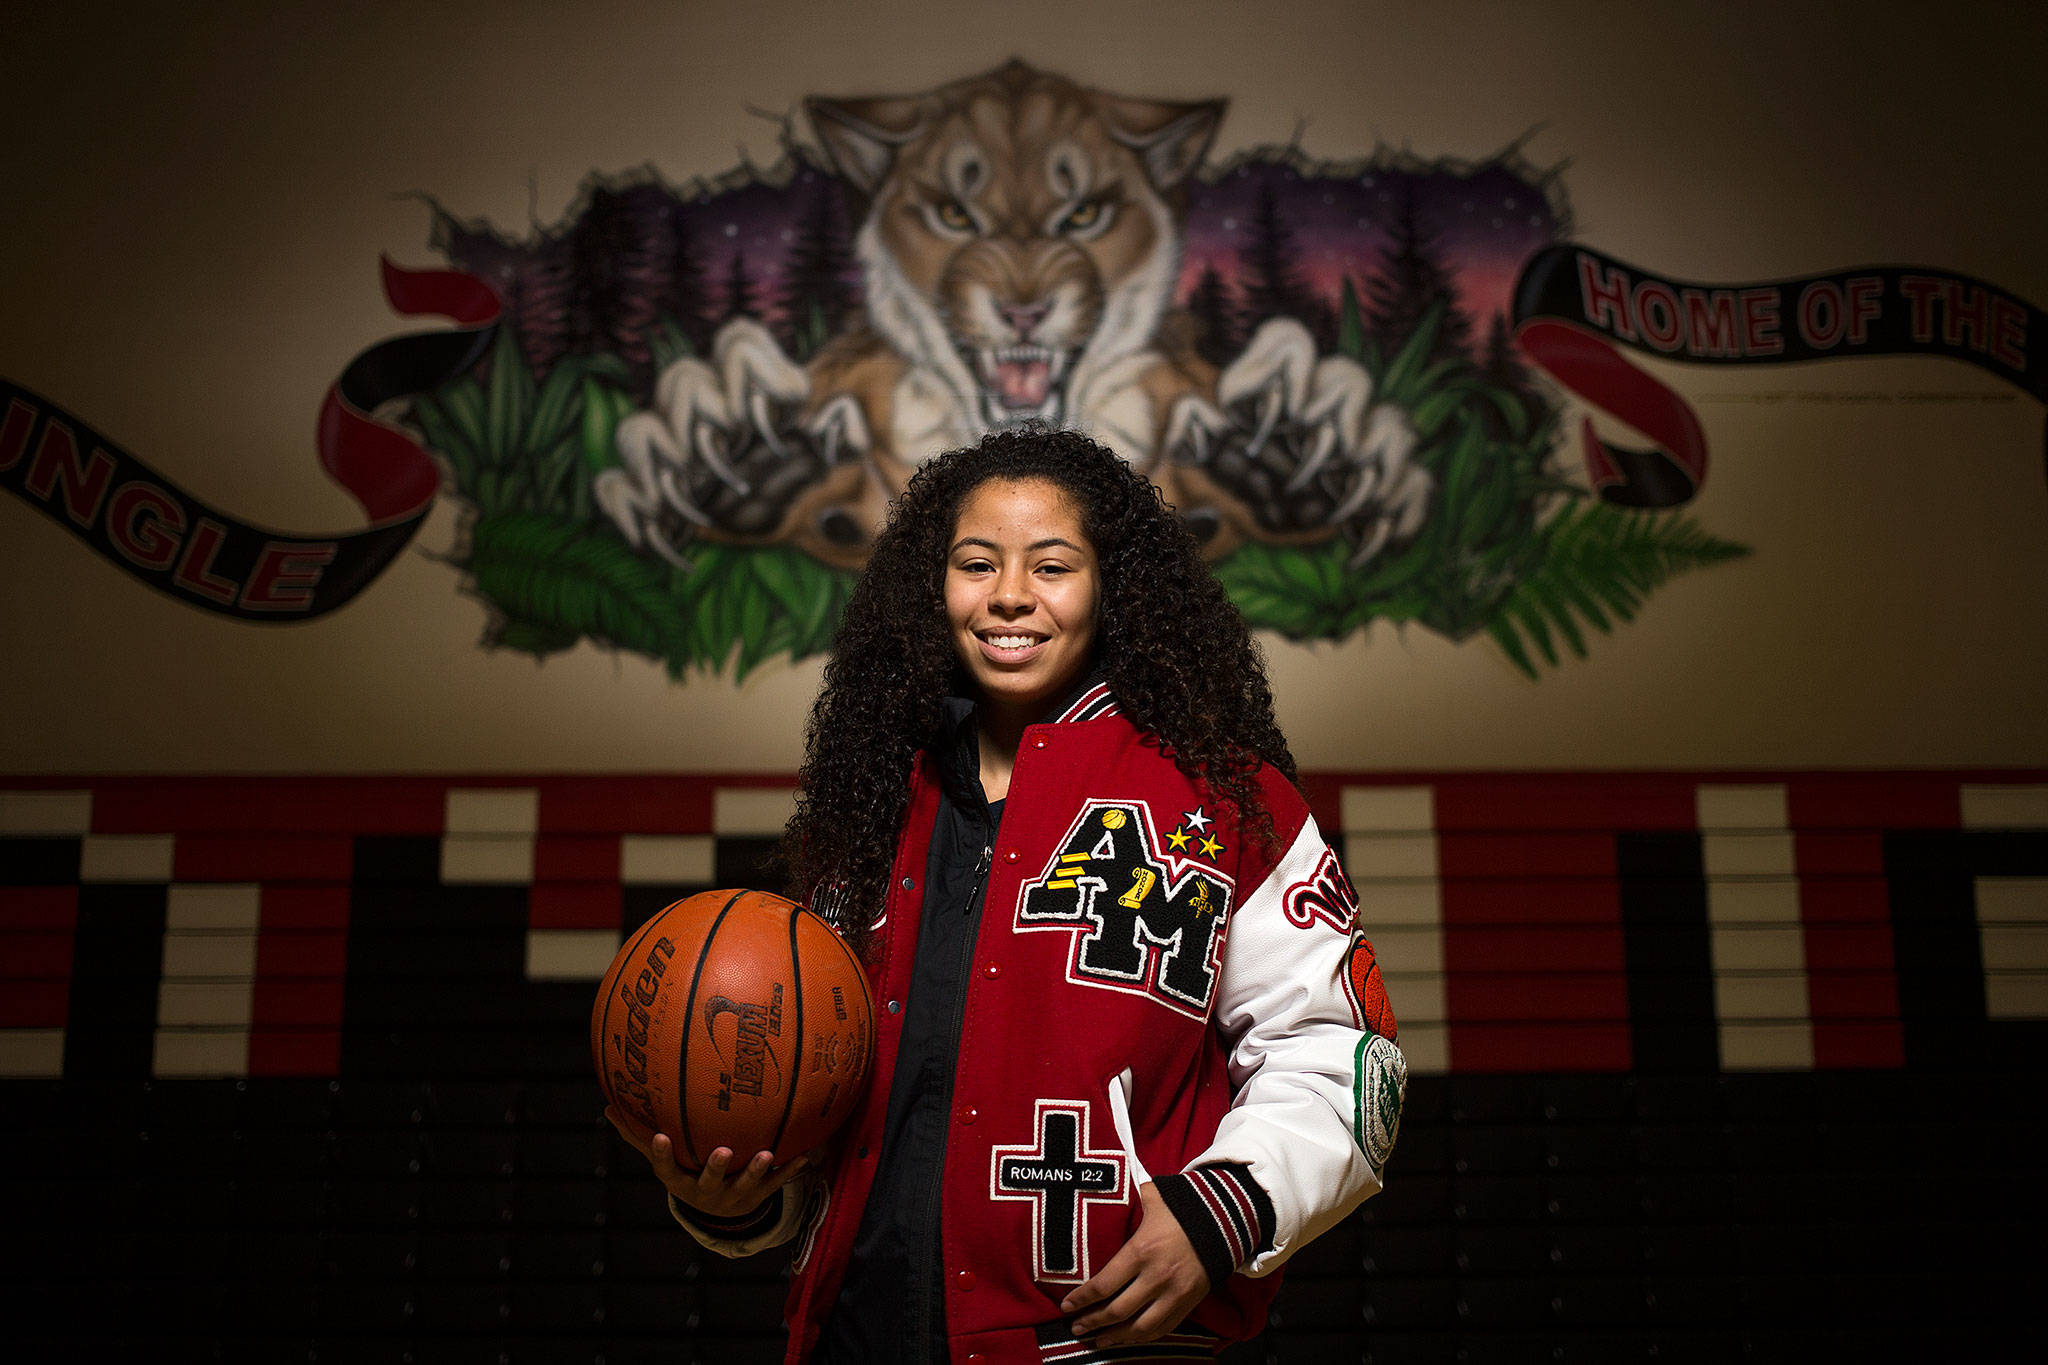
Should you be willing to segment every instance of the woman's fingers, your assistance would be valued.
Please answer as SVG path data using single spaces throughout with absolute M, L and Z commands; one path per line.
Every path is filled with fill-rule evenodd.
M 799 1156 L 786 1163 L 771 1174 L 762 1188 L 761 1193 L 765 1195 L 773 1193 L 808 1167 L 808 1159 L 804 1156 Z

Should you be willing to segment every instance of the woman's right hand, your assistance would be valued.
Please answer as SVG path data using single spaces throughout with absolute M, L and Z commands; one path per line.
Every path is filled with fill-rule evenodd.
M 727 1174 L 736 1154 L 729 1147 L 714 1148 L 701 1171 L 689 1171 L 677 1165 L 672 1142 L 665 1134 L 655 1133 L 649 1141 L 642 1138 L 608 1105 L 604 1115 L 624 1138 L 649 1161 L 654 1173 L 670 1194 L 689 1207 L 716 1219 L 740 1219 L 760 1208 L 784 1184 L 807 1169 L 807 1157 L 799 1156 L 771 1170 L 772 1152 L 760 1151 L 735 1174 Z

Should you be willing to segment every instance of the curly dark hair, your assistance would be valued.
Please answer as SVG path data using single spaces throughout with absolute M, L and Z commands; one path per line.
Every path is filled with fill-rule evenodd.
M 1114 453 L 1079 433 L 1033 426 L 1004 430 L 928 462 L 896 502 L 847 606 L 809 723 L 798 804 L 777 853 L 795 899 L 815 905 L 859 944 L 872 912 L 847 912 L 880 905 L 907 809 L 909 776 L 916 755 L 939 739 L 946 695 L 972 695 L 949 638 L 944 601 L 944 569 L 959 510 L 970 492 L 989 480 L 1046 479 L 1072 497 L 1098 559 L 1100 586 L 1094 659 L 1127 718 L 1158 741 L 1180 770 L 1215 796 L 1255 837 L 1270 845 L 1276 835 L 1255 780 L 1262 759 L 1295 781 L 1295 762 L 1275 721 L 1264 659 L 1244 620 L 1200 557 L 1195 540 L 1149 480 Z

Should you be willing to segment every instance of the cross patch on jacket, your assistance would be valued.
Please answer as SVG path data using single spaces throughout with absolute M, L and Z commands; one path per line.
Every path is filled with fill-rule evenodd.
M 1217 963 L 1235 884 L 1221 872 L 1161 846 L 1149 804 L 1135 799 L 1093 799 L 1081 810 L 1044 871 L 1021 888 L 1015 918 L 1017 931 L 1066 930 L 1075 938 L 1066 978 L 1072 983 L 1143 995 L 1192 1018 L 1205 1019 L 1216 981 Z
M 1120 1205 L 1127 1201 L 1126 1158 L 1120 1150 L 1090 1150 L 1089 1105 L 1083 1100 L 1038 1100 L 1035 1104 L 1035 1143 L 998 1145 L 992 1149 L 990 1194 L 993 1199 L 1029 1201 L 1032 1205 L 1034 1277 L 1040 1281 L 1081 1283 L 1092 1275 L 1084 1217 L 1089 1206 L 1101 1203 Z

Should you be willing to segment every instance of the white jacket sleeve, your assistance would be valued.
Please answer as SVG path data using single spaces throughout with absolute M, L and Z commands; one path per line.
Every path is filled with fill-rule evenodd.
M 1271 1272 L 1300 1247 L 1346 1217 L 1362 1200 L 1378 1191 L 1396 1133 L 1406 1078 L 1406 1064 L 1394 1041 L 1373 1031 L 1375 1026 L 1394 1032 L 1361 931 L 1352 889 L 1311 818 L 1307 819 L 1277 866 L 1233 911 L 1222 959 L 1213 1020 L 1229 1050 L 1229 1075 L 1237 1093 L 1211 1144 L 1190 1166 L 1241 1162 L 1272 1203 L 1273 1243 L 1241 1268 L 1254 1276 Z

